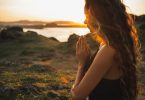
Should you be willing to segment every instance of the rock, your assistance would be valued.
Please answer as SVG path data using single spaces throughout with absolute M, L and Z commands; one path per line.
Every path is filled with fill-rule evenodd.
M 11 100 L 15 100 L 17 92 L 14 88 L 6 87 L 0 87 L 0 100 Z M 11 99 L 10 98 L 11 96 Z
M 69 46 L 71 46 L 75 44 L 76 44 L 77 40 L 78 40 L 79 36 L 75 34 L 71 34 L 73 35 L 70 35 L 67 42 Z
M 25 85 L 24 85 L 18 88 L 17 91 L 17 92 L 25 94 L 29 94 L 27 95 L 32 94 L 39 94 L 41 91 L 38 87 L 31 84 L 27 84 Z
M 0 26 L 0 34 L 2 30 L 3 30 Z
M 65 96 L 60 96 L 59 99 L 62 100 L 67 100 L 69 99 Z
M 61 85 L 58 87 L 60 91 L 61 90 L 65 88 Z
M 53 98 L 59 97 L 60 95 L 61 94 L 53 90 L 52 90 L 46 94 L 48 95 L 46 96 Z
M 54 84 L 55 85 L 51 85 L 52 90 L 59 90 L 59 86 Z
M 61 85 L 59 85 L 58 88 L 60 90 L 64 90 L 71 89 L 66 85 L 67 86 Z
M 9 39 L 16 39 L 22 36 L 23 34 L 23 29 L 22 28 L 17 26 L 12 26 L 14 27 L 8 27 L 1 30 L 0 35 L 0 39 L 4 40 Z
M 98 51 L 99 46 L 98 42 L 92 37 L 92 33 L 88 33 L 87 35 L 86 33 L 86 38 L 89 45 L 91 49 L 96 50 L 97 49 Z
M 74 34 L 70 35 L 70 37 L 68 39 L 67 46 L 69 47 L 68 50 L 69 53 L 75 54 L 76 44 L 79 38 L 79 36 L 75 34 Z M 94 40 L 91 33 L 89 33 L 85 35 L 85 36 L 87 40 L 88 45 L 89 44 L 91 49 L 95 50 L 98 49 L 99 45 L 98 44 L 96 41 L 97 40 Z
M 60 41 L 53 37 L 48 38 L 57 42 L 58 42 Z
M 35 72 L 43 73 L 48 72 L 52 72 L 57 73 L 57 70 L 53 67 L 49 65 L 45 65 L 37 64 L 33 64 L 31 67 L 25 68 L 26 71 Z
M 18 32 L 23 32 L 23 28 L 18 26 L 14 26 L 10 27 L 7 27 L 7 31 L 12 31 L 15 32 L 13 31 Z
M 145 22 L 143 23 L 138 27 L 142 30 L 145 30 Z
M 78 35 L 74 34 L 73 34 L 69 36 L 67 43 L 67 49 L 68 53 L 72 54 L 73 56 L 75 54 L 76 44 L 79 37 Z
M 142 16 L 135 16 L 135 21 L 137 22 L 141 22 L 139 23 L 145 22 L 145 15 L 140 15 Z
M 24 33 L 26 34 L 24 35 L 34 36 L 38 36 L 37 32 L 32 31 L 28 31 Z
M 145 30 L 142 30 L 139 35 L 139 39 L 141 44 L 141 52 L 143 56 L 143 60 L 145 60 Z

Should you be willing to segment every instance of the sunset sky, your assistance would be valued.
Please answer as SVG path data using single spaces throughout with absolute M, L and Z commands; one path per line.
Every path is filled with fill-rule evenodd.
M 0 21 L 8 21 L 25 20 L 39 20 L 44 21 L 61 20 L 69 20 L 79 22 L 83 22 L 85 18 L 84 15 L 84 0 L 0 0 Z M 130 8 L 129 12 L 131 12 L 137 15 L 145 14 L 145 10 L 144 3 L 145 5 L 145 0 L 124 0 L 126 5 Z

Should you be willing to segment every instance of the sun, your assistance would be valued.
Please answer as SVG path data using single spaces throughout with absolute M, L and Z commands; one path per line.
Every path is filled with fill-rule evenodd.
M 10 0 L 9 2 L 6 0 L 7 2 L 3 8 L 3 10 L 5 6 L 5 10 L 14 16 L 16 16 L 16 18 L 13 17 L 11 20 L 16 19 L 23 19 L 40 20 L 46 20 L 44 21 L 53 20 L 69 20 L 83 23 L 84 19 L 85 19 L 84 10 L 84 0 Z M 0 9 L 1 11 L 1 7 Z M 8 15 L 7 16 L 8 18 Z M 6 19 L 6 16 L 5 17 Z

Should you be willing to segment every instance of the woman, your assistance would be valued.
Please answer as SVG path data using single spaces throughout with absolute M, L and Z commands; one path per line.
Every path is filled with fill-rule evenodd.
M 140 49 L 137 32 L 135 28 L 133 19 L 131 15 L 127 14 L 125 6 L 122 2 L 121 0 L 85 0 L 85 11 L 86 19 L 85 21 L 88 27 L 95 38 L 100 45 L 100 50 L 93 55 L 95 56 L 91 58 L 89 45 L 88 45 L 84 36 L 81 36 L 77 42 L 76 47 L 76 54 L 78 61 L 78 69 L 75 82 L 71 90 L 71 94 L 73 99 L 76 100 L 87 100 L 85 99 L 94 100 L 136 100 L 137 98 L 137 85 L 136 66 L 139 61 L 140 55 L 139 49 Z M 87 66 L 86 63 L 89 59 L 91 63 Z

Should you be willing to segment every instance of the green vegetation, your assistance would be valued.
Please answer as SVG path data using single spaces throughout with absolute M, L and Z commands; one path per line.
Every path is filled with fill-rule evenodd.
M 37 35 L 37 33 L 29 31 L 30 32 L 23 32 L 23 34 L 22 35 L 17 37 L 11 38 L 14 35 L 8 36 L 4 36 L 5 39 L 2 38 L 4 37 L 0 37 L 0 100 L 69 100 L 71 99 L 70 90 L 73 83 L 75 79 L 76 71 L 77 64 L 75 56 L 75 44 L 78 38 L 78 36 L 74 34 L 69 37 L 68 42 L 60 42 L 53 38 L 47 38 L 40 35 Z M 145 62 L 141 63 L 138 68 L 139 70 L 139 81 L 140 95 L 145 95 Z M 90 45 L 92 49 L 93 48 L 92 52 L 98 48 L 97 44 L 91 40 L 90 36 L 88 34 L 88 42 L 92 45 Z
M 73 56 L 68 54 L 64 56 L 64 54 L 69 51 L 67 51 L 67 47 L 61 48 L 61 46 L 66 43 L 61 43 L 53 38 L 47 38 L 40 35 L 38 35 L 33 32 L 25 32 L 22 37 L 17 37 L 14 39 L 1 39 L 0 42 L 0 100 L 67 100 L 71 98 L 69 93 L 74 79 L 75 73 L 74 69 L 75 64 L 73 64 L 75 60 L 75 58 L 71 57 Z M 69 57 L 70 59 L 67 58 Z

